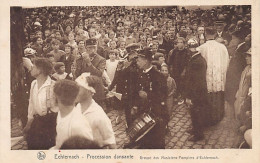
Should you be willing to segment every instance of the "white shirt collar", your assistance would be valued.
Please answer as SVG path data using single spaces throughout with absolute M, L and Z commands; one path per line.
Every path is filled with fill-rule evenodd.
M 148 73 L 153 67 L 152 65 L 151 67 L 145 70 L 143 70 L 143 73 Z
M 88 109 L 83 112 L 83 115 L 85 115 L 89 113 L 93 112 L 97 110 L 98 105 L 94 100 L 93 98 L 91 102 L 91 103 L 88 108 Z M 81 104 L 80 103 L 77 105 L 80 105 L 80 107 L 82 107 Z
M 49 75 L 44 83 L 39 89 L 40 90 L 45 87 L 51 85 L 51 81 L 52 81 L 50 77 L 49 78 Z M 36 85 L 37 87 L 35 88 L 38 88 L 38 84 L 36 79 Z
M 223 31 L 219 32 L 217 32 L 218 35 L 222 35 Z

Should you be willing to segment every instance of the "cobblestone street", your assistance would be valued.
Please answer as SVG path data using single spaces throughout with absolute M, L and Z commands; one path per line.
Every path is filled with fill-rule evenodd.
M 175 105 L 172 110 L 171 119 L 169 123 L 169 131 L 166 136 L 165 141 L 167 149 L 215 149 L 234 148 L 238 148 L 241 140 L 241 134 L 238 133 L 235 124 L 231 121 L 229 117 L 230 113 L 228 108 L 225 108 L 225 116 L 221 122 L 214 126 L 208 128 L 204 131 L 205 139 L 200 141 L 195 142 L 187 141 L 187 140 L 190 135 L 186 132 L 191 126 L 191 122 L 189 113 L 187 108 L 185 104 L 182 105 Z M 129 141 L 128 137 L 125 132 L 126 126 L 125 118 L 126 117 L 122 116 L 122 121 L 116 126 L 116 118 L 118 114 L 117 110 L 108 111 L 108 115 L 111 120 L 116 137 L 117 147 L 121 148 Z M 11 138 L 22 136 L 21 128 L 18 123 L 18 119 L 13 117 L 11 125 Z M 26 141 L 22 140 L 12 147 L 13 150 L 23 149 L 27 149 Z

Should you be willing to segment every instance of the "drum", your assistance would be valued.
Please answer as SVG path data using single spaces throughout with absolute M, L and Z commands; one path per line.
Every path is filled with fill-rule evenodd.
M 128 134 L 131 140 L 132 141 L 136 142 L 142 138 L 144 136 L 155 126 L 156 122 L 149 114 L 145 113 L 144 112 L 141 116 L 136 119 L 130 127 L 128 131 Z

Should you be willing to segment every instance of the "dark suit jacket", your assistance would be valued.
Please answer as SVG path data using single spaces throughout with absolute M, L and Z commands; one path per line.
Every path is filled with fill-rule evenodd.
M 148 149 L 158 149 L 165 148 L 165 144 L 164 140 L 165 134 L 165 127 L 168 121 L 168 117 L 169 117 L 167 109 L 165 103 L 167 95 L 167 82 L 165 77 L 153 67 L 149 72 L 145 73 L 141 72 L 137 81 L 138 86 L 137 84 L 136 100 L 140 102 L 138 106 L 138 113 L 142 115 L 142 112 L 149 112 L 150 108 L 152 114 L 155 118 L 156 122 L 156 124 L 153 129 L 152 129 L 139 141 L 143 141 L 141 148 Z M 141 89 L 147 93 L 147 99 L 143 100 L 139 97 L 138 93 Z
M 206 102 L 207 100 L 207 90 L 206 73 L 207 67 L 206 60 L 200 55 L 202 54 L 198 54 L 194 56 L 193 56 L 188 63 L 185 76 L 185 82 L 186 80 L 185 87 L 185 97 L 191 99 L 192 103 L 197 104 L 202 104 Z
M 105 69 L 106 64 L 106 60 L 102 57 L 100 55 L 96 54 L 94 57 L 94 58 L 91 62 L 91 66 L 88 66 L 86 62 L 83 58 L 80 58 L 76 60 L 76 77 L 80 76 L 82 73 L 86 72 L 90 72 L 92 76 L 93 75 L 98 76 L 98 77 L 102 77 L 102 75 Z
M 169 61 L 168 59 L 168 64 L 170 67 L 171 72 L 170 72 L 172 77 L 173 77 L 178 85 L 181 77 L 181 75 L 185 68 L 189 59 L 189 50 L 185 48 L 186 49 L 180 50 L 179 50 L 176 48 L 170 52 Z
M 133 93 L 135 93 L 138 74 L 137 69 L 132 63 L 130 66 L 121 70 L 116 71 L 115 76 L 110 86 L 110 90 L 112 90 L 116 85 L 116 92 L 120 93 L 122 94 L 122 98 L 126 100 L 129 106 L 129 107 L 133 107 L 133 102 L 134 96 L 136 96 L 137 95 Z
M 167 96 L 167 82 L 165 77 L 153 67 L 150 71 L 146 73 L 140 72 L 140 74 L 137 80 L 136 96 L 135 96 L 137 104 L 140 108 L 144 107 L 141 110 L 141 114 L 144 110 L 144 112 L 146 112 L 150 109 L 152 110 L 151 111 L 155 116 L 164 120 L 168 115 L 165 103 Z M 147 93 L 147 100 L 143 102 L 141 98 L 140 100 L 139 94 L 138 92 L 142 90 Z

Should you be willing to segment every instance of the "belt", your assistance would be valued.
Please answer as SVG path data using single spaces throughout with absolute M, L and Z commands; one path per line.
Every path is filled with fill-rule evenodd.
M 45 115 L 42 115 L 36 114 L 32 116 L 35 118 L 43 117 L 51 113 L 55 113 L 54 112 L 50 110 L 49 109 Z

